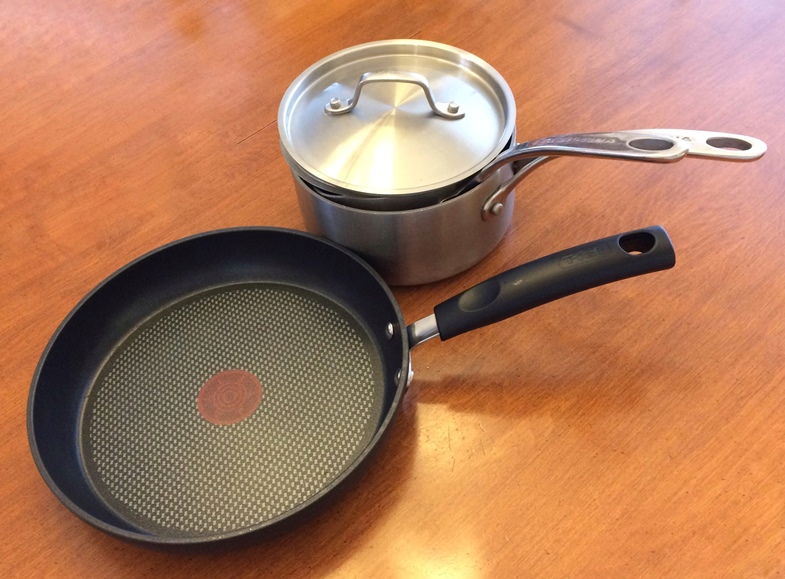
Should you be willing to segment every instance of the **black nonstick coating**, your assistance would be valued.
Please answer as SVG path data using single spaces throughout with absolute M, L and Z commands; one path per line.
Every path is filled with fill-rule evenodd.
M 267 531 L 319 505 L 323 497 L 346 481 L 381 438 L 399 402 L 405 384 L 408 355 L 403 318 L 387 286 L 366 264 L 339 246 L 299 232 L 269 228 L 241 228 L 198 235 L 155 250 L 116 272 L 90 293 L 68 316 L 49 343 L 34 377 L 28 409 L 28 429 L 33 456 L 46 482 L 67 506 L 86 521 L 114 535 L 146 543 L 197 544 Z

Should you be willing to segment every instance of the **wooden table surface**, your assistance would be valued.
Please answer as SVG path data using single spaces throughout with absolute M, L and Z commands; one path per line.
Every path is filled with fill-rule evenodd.
M 785 203 L 785 4 L 779 0 L 654 0 L 571 2 L 352 0 L 106 2 L 7 0 L 0 5 L 0 174 L 2 347 L 0 576 L 7 577 L 773 577 L 785 574 Z M 341 48 L 390 37 L 428 39 L 460 47 L 490 62 L 507 80 L 516 96 L 518 137 L 523 140 L 571 132 L 663 127 L 723 131 L 755 136 L 769 144 L 767 155 L 752 164 L 688 159 L 668 166 L 566 158 L 531 173 L 517 190 L 514 220 L 503 241 L 481 264 L 446 281 L 393 290 L 409 323 L 431 313 L 432 305 L 494 273 L 557 250 L 638 227 L 661 223 L 669 232 L 678 256 L 675 269 L 582 293 L 447 342 L 431 341 L 413 351 L 415 378 L 383 449 L 351 492 L 307 524 L 272 540 L 225 552 L 163 553 L 117 541 L 76 518 L 49 491 L 32 461 L 26 434 L 26 402 L 33 372 L 50 335 L 80 298 L 111 272 L 148 250 L 192 233 L 233 226 L 261 225 L 303 229 L 289 170 L 278 148 L 277 107 L 288 84 L 311 63 Z

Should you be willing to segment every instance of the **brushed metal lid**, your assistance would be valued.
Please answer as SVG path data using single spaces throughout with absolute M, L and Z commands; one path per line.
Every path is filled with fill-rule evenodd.
M 288 88 L 279 107 L 278 120 L 282 151 L 292 170 L 312 185 L 327 191 L 347 196 L 411 196 L 456 187 L 481 170 L 509 144 L 515 125 L 515 105 L 511 90 L 500 74 L 480 58 L 451 46 L 423 40 L 388 40 L 359 45 L 335 53 L 310 66 Z

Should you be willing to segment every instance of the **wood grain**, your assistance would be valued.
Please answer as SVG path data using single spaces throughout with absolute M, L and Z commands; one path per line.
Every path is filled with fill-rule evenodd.
M 778 0 L 531 2 L 459 0 L 446 4 L 406 0 L 365 3 L 352 0 L 103 2 L 10 0 L 0 5 L 0 221 L 2 330 L 0 429 L 2 516 L 0 574 L 4 577 L 775 577 L 785 574 L 785 229 L 783 138 L 785 134 L 785 5 Z M 279 538 L 230 552 L 177 554 L 155 552 L 119 542 L 84 524 L 59 503 L 40 478 L 29 452 L 25 421 L 27 393 L 39 355 L 63 317 L 100 279 L 144 252 L 192 233 L 236 225 L 267 225 L 303 229 L 288 169 L 280 153 L 276 121 L 278 103 L 289 83 L 311 63 L 343 47 L 385 38 L 418 38 L 445 42 L 477 54 L 499 70 L 516 94 L 519 139 L 582 131 L 668 126 L 751 134 L 769 143 L 767 155 L 755 163 L 724 163 L 689 159 L 666 167 L 585 159 L 561 159 L 531 173 L 517 190 L 514 223 L 498 248 L 484 262 L 451 279 L 417 288 L 394 288 L 408 322 L 429 314 L 434 304 L 502 269 L 598 237 L 657 223 L 667 227 L 678 253 L 674 270 L 593 290 L 447 342 L 430 341 L 413 352 L 415 378 L 386 445 L 353 491 L 313 521 Z

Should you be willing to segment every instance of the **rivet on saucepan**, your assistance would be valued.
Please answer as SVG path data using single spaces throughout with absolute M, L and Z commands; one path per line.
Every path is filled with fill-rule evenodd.
M 504 207 L 502 203 L 496 203 L 491 207 L 490 212 L 494 215 L 499 215 L 502 211 Z
M 329 105 L 331 109 L 336 109 L 340 108 L 341 104 L 341 101 L 337 98 L 333 98 L 329 101 Z
M 392 323 L 388 323 L 385 330 L 385 333 L 388 339 L 392 339 L 394 335 L 394 327 Z
M 448 105 L 447 109 L 449 113 L 454 114 L 459 112 L 460 106 L 456 103 L 451 101 Z
M 395 377 L 395 381 L 398 382 L 400 381 L 401 375 L 401 370 L 398 370 L 396 373 Z

